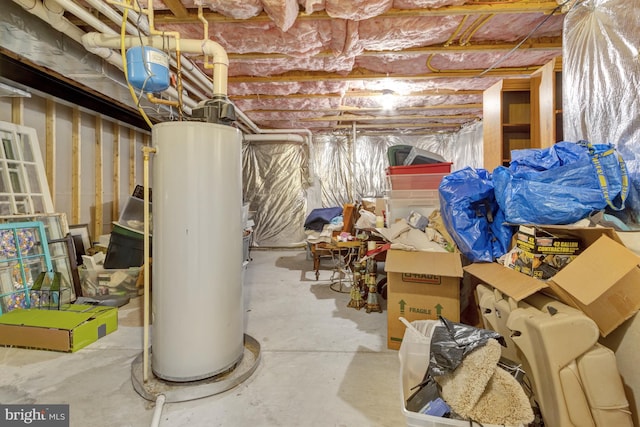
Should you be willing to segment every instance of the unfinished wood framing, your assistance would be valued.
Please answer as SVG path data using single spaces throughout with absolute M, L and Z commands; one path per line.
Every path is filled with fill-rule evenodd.
M 12 119 L 12 123 L 20 125 L 24 125 L 24 102 L 22 97 L 16 97 L 12 99 L 11 113 Z
M 119 209 L 120 170 L 120 145 L 121 141 L 119 124 L 114 122 L 112 126 L 113 138 L 113 154 L 112 152 L 113 160 L 113 179 L 112 183 L 113 187 L 113 195 L 111 215 L 111 219 L 117 219 L 119 216 Z M 130 129 L 129 134 L 130 140 L 132 134 L 135 135 L 133 129 Z
M 50 99 L 46 99 L 45 136 L 45 168 L 47 180 L 52 200 L 55 200 L 56 180 L 55 181 L 56 173 L 56 105 L 54 101 Z
M 101 115 L 97 115 L 95 118 L 95 145 L 94 170 L 95 176 L 94 221 L 93 236 L 99 236 L 103 234 L 104 211 L 103 206 L 103 191 L 104 189 L 103 180 L 103 125 Z
M 130 135 L 131 136 L 129 143 L 129 181 L 128 179 L 129 185 L 129 194 L 133 193 L 135 186 L 135 176 L 136 154 L 136 134 Z
M 80 183 L 81 169 L 81 113 L 78 107 L 73 108 L 72 119 L 72 156 L 71 163 L 72 183 L 71 194 L 71 215 L 70 224 L 76 224 L 80 223 L 81 181 Z

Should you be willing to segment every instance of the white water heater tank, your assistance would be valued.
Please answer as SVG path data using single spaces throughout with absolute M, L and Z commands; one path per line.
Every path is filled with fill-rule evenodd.
M 242 223 L 241 133 L 235 128 L 221 124 L 182 121 L 157 124 L 152 128 L 152 144 L 157 151 L 152 159 L 153 176 L 153 227 L 151 367 L 155 375 L 164 380 L 182 382 L 204 379 L 229 370 L 242 358 L 244 347 L 242 280 Z

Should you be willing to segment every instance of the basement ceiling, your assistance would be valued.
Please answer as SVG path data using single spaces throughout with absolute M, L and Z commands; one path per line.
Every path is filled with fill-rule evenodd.
M 178 32 L 181 38 L 202 39 L 206 23 L 209 38 L 222 46 L 229 55 L 228 95 L 232 102 L 259 128 L 309 129 L 313 132 L 348 132 L 353 131 L 408 133 L 453 132 L 482 118 L 482 91 L 501 79 L 528 76 L 551 59 L 562 54 L 563 11 L 557 1 L 507 0 L 298 0 L 153 0 L 154 26 L 156 30 Z M 106 16 L 104 6 L 122 15 L 122 8 L 110 2 L 79 1 L 71 2 L 119 34 L 120 27 L 112 16 Z M 187 71 L 190 64 L 184 61 L 182 74 L 186 98 L 199 102 L 210 96 Z M 95 25 L 67 8 L 63 16 L 85 32 L 96 32 Z M 184 54 L 187 59 L 211 78 L 211 69 L 206 68 L 204 55 Z M 132 12 L 130 24 L 144 31 L 140 16 Z M 145 0 L 140 6 L 148 8 Z

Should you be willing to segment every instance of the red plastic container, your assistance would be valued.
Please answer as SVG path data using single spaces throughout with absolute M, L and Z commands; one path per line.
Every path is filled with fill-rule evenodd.
M 427 174 L 404 174 L 388 175 L 391 190 L 437 190 L 443 177 L 449 174 L 447 173 L 431 173 Z
M 399 166 L 392 166 L 388 167 L 387 172 L 388 175 L 408 174 L 440 174 L 444 173 L 446 174 L 450 173 L 452 162 L 442 162 L 444 163 L 421 164 L 417 165 Z

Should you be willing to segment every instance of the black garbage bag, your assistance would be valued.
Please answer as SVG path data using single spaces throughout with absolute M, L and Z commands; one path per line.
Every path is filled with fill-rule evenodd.
M 477 348 L 484 346 L 488 340 L 492 338 L 497 340 L 501 345 L 506 346 L 504 338 L 497 332 L 479 328 L 451 321 L 440 316 L 439 318 L 442 325 L 434 328 L 431 340 L 429 367 L 427 371 L 428 376 L 438 376 L 446 374 L 455 370 L 460 364 L 465 356 Z

